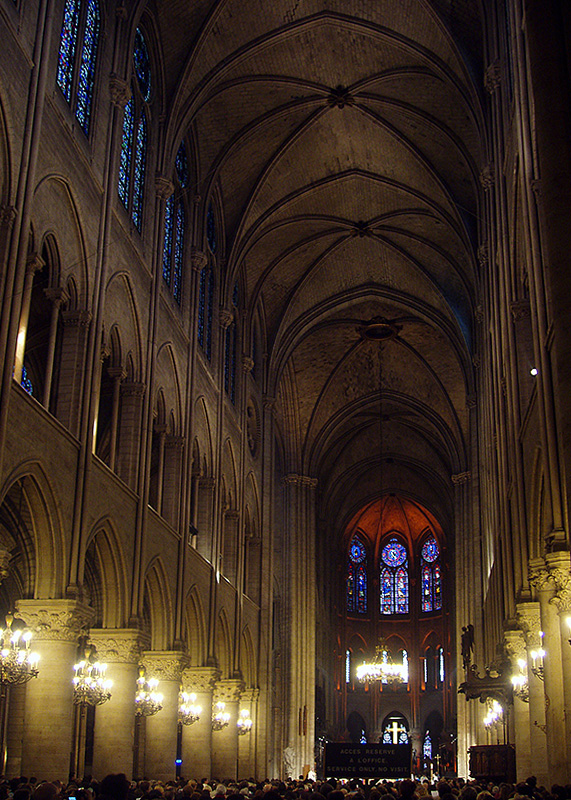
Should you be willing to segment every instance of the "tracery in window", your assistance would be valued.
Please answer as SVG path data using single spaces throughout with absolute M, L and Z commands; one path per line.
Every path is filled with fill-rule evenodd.
M 92 113 L 92 106 L 97 56 L 100 36 L 101 18 L 97 0 L 66 0 L 62 24 L 56 81 L 66 100 L 71 107 L 85 134 L 89 134 Z
M 118 193 L 121 200 L 138 230 L 142 228 L 148 142 L 148 105 L 151 95 L 151 71 L 147 48 L 142 31 L 137 28 L 133 56 L 133 67 L 135 78 L 131 84 L 132 95 L 125 106 L 119 168 Z
M 352 538 L 349 549 L 347 568 L 346 589 L 346 599 L 347 611 L 351 613 L 367 613 L 367 574 L 366 551 L 364 544 L 360 537 L 356 535 Z
M 399 614 L 407 614 L 409 609 L 409 590 L 408 557 L 406 549 L 394 536 L 387 543 L 383 548 L 381 554 L 380 593 L 380 607 L 381 613 L 386 615 Z
M 175 165 L 174 188 L 173 194 L 168 198 L 165 208 L 165 221 L 163 247 L 163 277 L 177 303 L 181 303 L 182 272 L 183 266 L 186 219 L 183 197 L 189 178 L 185 147 L 183 142 L 177 154 Z
M 442 609 L 442 589 L 440 559 L 440 551 L 436 540 L 434 536 L 430 536 L 424 543 L 421 549 L 421 610 L 426 613 Z
M 432 759 L 432 743 L 429 731 L 427 730 L 424 737 L 423 746 L 423 758 L 429 761 Z

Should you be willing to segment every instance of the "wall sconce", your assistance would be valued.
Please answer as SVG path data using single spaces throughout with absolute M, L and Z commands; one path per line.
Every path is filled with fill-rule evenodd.
M 217 702 L 215 706 L 216 710 L 213 714 L 212 719 L 212 731 L 219 731 L 228 726 L 230 717 L 230 714 L 224 710 L 225 708 L 225 702 Z
M 503 724 L 503 707 L 495 700 L 488 701 L 488 711 L 487 715 L 484 719 L 484 726 L 490 731 L 495 728 L 499 733 L 499 729 Z
M 514 695 L 520 698 L 524 702 L 529 703 L 529 686 L 526 671 L 527 664 L 523 659 L 519 659 L 518 664 L 520 671 L 520 675 L 513 675 L 511 679 L 513 688 Z
M 240 735 L 244 735 L 250 732 L 252 728 L 253 723 L 248 710 L 243 708 L 240 712 L 239 717 L 237 721 L 238 733 Z
M 136 682 L 137 688 L 135 699 L 135 712 L 137 716 L 152 716 L 157 713 L 162 709 L 162 702 L 163 698 L 162 694 L 156 692 L 159 682 L 156 678 L 147 679 L 145 675 L 145 668 L 139 667 L 139 677 Z
M 188 693 L 181 691 L 179 695 L 179 701 L 178 716 L 179 722 L 185 725 L 190 725 L 199 720 L 202 709 L 201 707 L 195 704 L 197 697 L 195 693 Z
M 543 660 L 546 655 L 546 651 L 541 647 L 536 651 L 532 651 L 530 654 L 532 661 L 531 672 L 538 678 L 544 682 L 544 664 Z M 542 643 L 544 635 L 544 632 L 540 630 L 539 635 Z

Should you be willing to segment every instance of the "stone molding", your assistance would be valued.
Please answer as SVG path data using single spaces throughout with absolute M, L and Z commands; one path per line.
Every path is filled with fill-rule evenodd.
M 219 679 L 220 673 L 218 669 L 210 667 L 187 667 L 182 670 L 181 681 L 184 691 L 191 692 L 212 692 L 217 681 Z
M 0 224 L 4 225 L 8 228 L 11 228 L 17 216 L 17 212 L 15 207 L 11 205 L 0 205 Z
M 555 605 L 560 613 L 569 613 L 571 610 L 571 562 L 570 553 L 565 551 L 559 551 L 546 554 L 545 559 L 556 593 L 549 601 L 551 604 Z
M 127 103 L 131 93 L 130 87 L 127 81 L 114 73 L 110 75 L 109 88 L 111 103 L 119 109 L 123 109 Z
M 28 628 L 33 632 L 35 641 L 57 640 L 71 642 L 76 642 L 80 636 L 86 634 L 95 617 L 95 611 L 90 607 L 73 599 L 27 600 L 17 600 L 16 609 L 18 616 L 22 618 Z
M 26 273 L 34 274 L 35 272 L 40 270 L 44 267 L 46 262 L 43 259 L 38 253 L 32 253 L 27 257 L 26 264 Z
M 220 327 L 225 331 L 234 320 L 234 313 L 230 310 L 225 308 L 221 308 L 219 315 L 219 321 Z
M 240 700 L 243 703 L 255 703 L 259 698 L 260 692 L 259 688 L 250 688 L 245 690 L 241 693 Z
M 510 304 L 510 311 L 514 322 L 530 318 L 531 314 L 530 303 L 528 299 L 519 299 L 521 300 L 512 301 Z
M 123 382 L 121 385 L 121 391 L 123 396 L 143 397 L 145 393 L 146 387 L 145 383 L 139 382 Z
M 471 472 L 469 471 L 453 474 L 451 476 L 451 480 L 454 485 L 462 485 L 468 483 L 471 479 Z
M 517 665 L 519 660 L 523 660 L 527 662 L 527 656 L 526 643 L 523 631 L 521 630 L 508 630 L 504 632 L 505 649 L 513 666 Z
M 95 645 L 99 658 L 103 661 L 111 663 L 125 663 L 138 664 L 143 650 L 149 645 L 149 636 L 134 628 L 126 629 L 91 629 L 89 637 L 89 641 Z
M 11 554 L 10 551 L 3 547 L 0 547 L 0 583 L 8 577 L 10 569 L 9 570 Z
M 208 258 L 205 252 L 197 250 L 194 246 L 191 250 L 190 261 L 192 268 L 196 271 L 200 271 L 208 264 Z
M 188 657 L 183 653 L 179 651 L 145 651 L 141 657 L 141 662 L 145 669 L 148 676 L 164 681 L 175 681 L 180 683 L 183 670 L 188 661 Z
M 484 191 L 484 192 L 488 192 L 495 184 L 494 164 L 491 162 L 484 166 L 480 173 L 479 177 L 480 183 Z
M 478 262 L 480 267 L 484 267 L 488 264 L 489 260 L 489 248 L 487 242 L 483 242 L 478 248 L 477 251 L 477 256 Z
M 499 59 L 497 59 L 489 65 L 485 71 L 484 78 L 484 85 L 486 90 L 489 94 L 493 94 L 498 89 L 501 84 L 501 64 Z
M 65 325 L 80 327 L 87 327 L 90 323 L 92 319 L 91 311 L 79 309 L 80 310 L 66 310 L 62 312 L 62 319 Z
M 165 444 L 165 448 L 169 448 L 175 450 L 181 450 L 184 448 L 186 440 L 184 436 L 166 435 L 164 443 Z
M 244 373 L 247 374 L 252 372 L 255 363 L 253 358 L 250 356 L 243 356 L 242 363 L 242 368 Z
M 553 581 L 546 564 L 545 560 L 542 558 L 535 558 L 528 561 L 528 577 L 530 583 L 536 591 L 554 590 Z
M 218 702 L 238 702 L 244 689 L 244 682 L 240 679 L 227 679 L 217 681 L 214 687 L 213 694 L 213 706 Z

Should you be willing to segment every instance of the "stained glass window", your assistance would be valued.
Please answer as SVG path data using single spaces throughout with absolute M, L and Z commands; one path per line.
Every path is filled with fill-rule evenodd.
M 380 597 L 380 612 L 385 615 L 394 614 L 407 614 L 409 609 L 409 590 L 408 557 L 406 548 L 393 536 L 381 551 Z
M 147 49 L 142 31 L 137 28 L 133 56 L 133 70 L 135 78 L 131 85 L 132 95 L 125 107 L 118 179 L 118 194 L 138 230 L 142 230 L 148 142 L 148 120 L 146 108 L 151 94 L 151 72 Z
M 33 396 L 33 385 L 31 380 L 29 376 L 25 364 L 22 368 L 22 373 L 21 384 L 22 388 L 31 395 Z
M 172 194 L 166 202 L 165 211 L 164 242 L 163 240 L 163 277 L 168 286 L 170 286 L 171 280 L 172 241 L 173 239 L 174 215 L 174 197 Z
M 86 135 L 89 133 L 97 57 L 101 23 L 99 6 L 97 0 L 66 0 L 61 32 L 56 81 L 66 100 L 73 108 L 77 119 Z
M 182 273 L 183 259 L 183 245 L 185 226 L 185 216 L 184 207 L 181 200 L 178 201 L 176 213 L 176 222 L 174 252 L 174 261 L 173 284 L 172 291 L 176 302 L 180 304 L 181 296 Z
M 345 674 L 346 683 L 350 683 L 351 677 L 351 652 L 348 648 L 346 651 Z
M 432 743 L 430 733 L 426 731 L 423 744 L 423 757 L 427 760 L 432 760 Z
M 409 673 L 409 663 L 408 654 L 407 650 L 403 649 L 402 652 L 403 677 L 404 683 L 408 683 Z
M 366 552 L 364 544 L 359 536 L 355 535 L 350 542 L 347 567 L 346 590 L 346 597 L 347 611 L 351 613 L 367 613 L 367 579 Z
M 445 680 L 445 669 L 444 650 L 442 646 L 440 646 L 437 651 L 438 665 L 438 674 L 439 684 L 442 685 Z
M 189 181 L 189 169 L 185 146 L 183 141 L 180 146 L 176 158 L 175 165 L 178 181 L 182 188 L 187 188 Z
M 430 612 L 442 609 L 442 593 L 440 559 L 440 553 L 438 545 L 434 536 L 430 536 L 424 543 L 421 549 L 421 608 L 423 612 Z

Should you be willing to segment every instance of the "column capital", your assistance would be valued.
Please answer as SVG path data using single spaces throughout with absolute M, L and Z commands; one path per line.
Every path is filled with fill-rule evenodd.
M 17 614 L 23 619 L 27 626 L 33 633 L 36 641 L 54 640 L 67 641 L 77 641 L 81 634 L 85 635 L 95 616 L 95 610 L 85 604 L 72 599 L 28 600 L 17 600 L 16 607 Z
M 528 574 L 529 582 L 537 592 L 552 590 L 554 587 L 553 580 L 550 574 L 545 561 L 543 558 L 535 558 L 528 561 Z
M 77 310 L 64 310 L 62 313 L 62 319 L 65 325 L 80 327 L 87 327 L 90 323 L 92 319 L 92 315 L 90 311 L 82 309 Z
M 196 271 L 201 271 L 203 267 L 207 266 L 208 261 L 208 257 L 204 252 L 197 249 L 193 247 L 191 250 L 190 260 L 192 268 Z
M 490 162 L 484 166 L 480 173 L 479 177 L 480 183 L 484 191 L 487 192 L 493 187 L 495 183 L 495 179 L 494 166 L 493 162 Z
M 215 478 L 211 477 L 200 477 L 199 482 L 200 488 L 203 489 L 214 491 L 216 484 Z
M 109 367 L 107 370 L 108 376 L 114 380 L 117 379 L 122 382 L 126 377 L 127 373 L 124 367 Z
M 138 664 L 142 652 L 149 644 L 149 637 L 136 628 L 115 629 L 111 628 L 90 629 L 89 641 L 95 645 L 99 657 L 102 661 L 112 663 L 125 663 Z
M 510 311 L 514 322 L 530 318 L 531 314 L 530 303 L 528 299 L 521 299 L 519 300 L 515 300 L 510 303 Z
M 0 224 L 4 224 L 7 228 L 11 228 L 16 218 L 17 214 L 16 208 L 11 205 L 0 205 Z
M 188 662 L 188 657 L 182 651 L 149 651 L 144 652 L 141 658 L 141 662 L 150 676 L 164 681 L 176 681 L 180 683 L 184 668 Z
M 220 674 L 218 669 L 210 667 L 185 667 L 182 671 L 181 681 L 185 691 L 192 692 L 212 692 Z
M 11 555 L 10 551 L 3 547 L 0 547 L 0 583 L 2 583 L 7 577 L 9 573 L 9 567 Z
M 184 436 L 166 435 L 165 440 L 165 448 L 169 448 L 181 450 L 184 448 L 186 440 Z
M 316 478 L 291 473 L 284 477 L 284 483 L 287 485 L 293 485 L 306 486 L 312 488 L 316 488 L 318 482 Z
M 146 385 L 141 382 L 123 382 L 121 385 L 121 391 L 123 396 L 143 397 L 145 393 Z
M 160 175 L 156 175 L 155 180 L 155 189 L 158 199 L 166 200 L 173 194 L 174 190 L 174 185 L 172 181 L 165 177 Z
M 486 90 L 489 94 L 493 94 L 499 87 L 501 83 L 501 67 L 500 60 L 496 59 L 486 68 L 484 76 L 484 85 Z
M 510 659 L 512 666 L 517 664 L 518 660 L 527 660 L 526 643 L 523 631 L 521 630 L 506 630 L 504 634 L 505 649 Z
M 557 551 L 546 554 L 545 559 L 556 592 L 549 602 L 557 607 L 559 613 L 569 613 L 571 610 L 571 562 L 570 553 L 566 551 Z
M 69 296 L 67 292 L 61 287 L 49 287 L 44 290 L 44 294 L 47 299 L 55 305 L 59 306 L 62 302 L 66 302 L 69 300 Z
M 223 330 L 227 329 L 234 319 L 234 313 L 230 310 L 225 308 L 221 308 L 219 314 L 219 322 L 220 326 Z
M 527 648 L 539 648 L 541 645 L 541 638 L 539 635 L 541 628 L 540 606 L 538 602 L 519 603 L 516 607 L 516 616 L 517 622 L 523 634 Z
M 27 256 L 26 262 L 26 274 L 33 274 L 37 271 L 41 270 L 45 266 L 45 262 L 39 253 L 32 253 Z
M 247 374 L 252 372 L 255 363 L 253 358 L 250 356 L 243 356 L 242 363 L 242 368 L 244 373 Z
M 250 688 L 243 690 L 239 699 L 243 702 L 255 703 L 259 699 L 260 692 L 259 688 Z
M 238 702 L 244 689 L 244 682 L 240 679 L 226 679 L 217 681 L 214 687 L 213 703 L 222 702 Z
M 471 479 L 471 472 L 469 471 L 453 474 L 451 476 L 451 480 L 454 485 L 460 485 L 468 483 Z
M 128 82 L 113 72 L 110 76 L 109 85 L 111 104 L 122 110 L 127 103 L 130 96 L 131 92 Z

